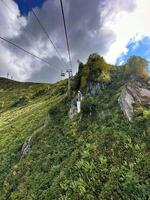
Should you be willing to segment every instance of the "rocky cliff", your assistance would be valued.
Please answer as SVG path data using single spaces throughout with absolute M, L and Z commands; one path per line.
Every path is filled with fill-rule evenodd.
M 123 112 L 127 118 L 130 122 L 133 120 L 134 112 L 134 105 L 136 104 L 147 105 L 145 106 L 150 107 L 150 89 L 147 83 L 140 80 L 136 80 L 134 79 L 130 81 L 123 87 L 123 88 L 121 92 L 121 97 L 120 95 L 119 101 L 121 108 L 123 111 Z

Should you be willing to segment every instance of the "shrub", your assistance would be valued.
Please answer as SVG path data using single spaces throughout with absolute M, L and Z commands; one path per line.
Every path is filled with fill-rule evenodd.
M 83 115 L 91 115 L 95 113 L 96 113 L 97 109 L 97 106 L 92 97 L 85 97 L 82 102 L 81 105 L 81 111 Z
M 41 89 L 37 91 L 36 92 L 33 96 L 32 98 L 34 98 L 44 95 L 46 92 L 47 94 L 47 89 Z
M 68 109 L 66 105 L 67 105 L 67 99 L 64 99 L 62 102 L 50 108 L 49 113 L 49 117 L 56 122 L 56 121 L 59 122 L 63 122 L 68 113 Z
M 143 112 L 144 110 L 142 106 L 139 106 L 134 108 L 134 112 L 135 116 L 143 116 Z
M 25 97 L 22 97 L 15 101 L 12 105 L 12 107 L 18 107 L 26 105 L 29 101 L 28 97 L 24 96 Z
M 148 78 L 148 73 L 147 68 L 148 64 L 147 60 L 139 56 L 134 56 L 130 57 L 125 66 L 125 71 L 126 75 L 133 75 L 137 76 L 141 78 L 146 78 L 144 79 Z

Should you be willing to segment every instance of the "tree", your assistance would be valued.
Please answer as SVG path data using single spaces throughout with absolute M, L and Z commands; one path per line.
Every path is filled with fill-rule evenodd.
M 111 75 L 110 73 L 112 66 L 106 63 L 103 57 L 97 54 L 98 53 L 94 53 L 90 55 L 88 59 L 87 65 L 89 66 L 91 73 L 90 71 L 91 78 L 95 80 L 96 81 L 109 82 L 111 79 Z
M 147 78 L 148 76 L 147 65 L 148 67 L 148 61 L 145 59 L 139 56 L 134 56 L 130 57 L 125 66 L 125 73 L 128 75 L 134 75 L 141 78 Z

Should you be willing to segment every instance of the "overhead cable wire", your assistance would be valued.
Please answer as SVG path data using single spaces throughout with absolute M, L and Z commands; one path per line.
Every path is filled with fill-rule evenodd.
M 58 50 L 55 45 L 50 36 L 50 35 L 45 28 L 41 21 L 38 17 L 36 13 L 35 13 L 33 9 L 32 8 L 32 12 L 33 14 L 40 26 L 43 31 L 52 45 L 56 52 L 58 56 L 61 63 L 63 62 L 63 65 L 67 65 L 66 64 L 63 58 Z
M 64 60 L 59 52 L 53 42 L 46 30 L 39 19 L 34 11 L 32 10 L 34 16 L 40 25 L 44 32 L 47 36 L 53 46 L 57 53 L 60 58 L 60 59 L 63 63 L 63 65 L 67 65 L 66 64 Z M 4 0 L 1 0 L 1 1 L 8 10 L 16 17 L 16 16 L 13 11 L 7 4 Z M 25 32 L 30 32 L 28 33 L 34 34 L 28 29 L 24 29 Z M 21 22 L 18 20 L 18 21 L 22 27 L 22 25 Z
M 64 27 L 66 39 L 68 53 L 70 64 L 71 69 L 72 67 L 72 62 L 70 48 L 69 44 L 68 33 L 66 23 L 64 11 L 63 2 L 64 1 L 60 0 L 62 14 Z
M 21 47 L 18 45 L 7 39 L 0 36 L 0 39 L 12 45 L 21 50 L 35 58 L 49 65 L 52 65 L 50 63 L 38 56 L 27 50 L 22 47 Z

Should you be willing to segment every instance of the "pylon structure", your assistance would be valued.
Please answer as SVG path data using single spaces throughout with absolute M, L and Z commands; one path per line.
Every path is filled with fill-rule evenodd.
M 9 77 L 9 73 L 7 73 L 6 77 L 7 75 L 7 80 Z
M 68 74 L 68 95 L 70 98 L 71 92 L 71 81 L 72 73 L 72 69 L 67 69 L 66 71 Z

